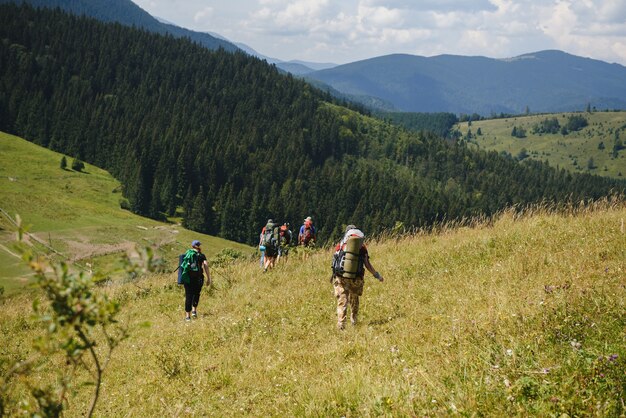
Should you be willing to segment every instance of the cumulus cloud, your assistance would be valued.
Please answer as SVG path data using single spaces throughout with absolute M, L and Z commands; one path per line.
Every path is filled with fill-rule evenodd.
M 622 0 L 323 0 L 230 0 L 224 3 L 213 0 L 133 0 L 152 13 L 192 29 L 217 32 L 237 42 L 244 42 L 263 54 L 278 58 L 342 63 L 392 53 L 409 53 L 426 56 L 443 54 L 482 55 L 497 58 L 505 58 L 545 49 L 561 49 L 571 53 L 611 61 L 626 63 L 626 1 Z M 189 24 L 184 24 L 185 14 L 189 15 Z
M 363 3 L 372 6 L 382 6 L 404 10 L 419 11 L 438 11 L 442 12 L 455 10 L 471 12 L 476 12 L 484 10 L 493 10 L 495 6 L 488 0 L 422 0 L 418 1 L 410 0 L 364 0 Z

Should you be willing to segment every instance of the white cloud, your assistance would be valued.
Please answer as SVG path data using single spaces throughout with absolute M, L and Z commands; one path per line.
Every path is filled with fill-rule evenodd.
M 497 58 L 505 58 L 545 49 L 561 49 L 571 53 L 626 64 L 626 0 L 230 0 L 226 2 L 215 0 L 133 0 L 150 13 L 191 29 L 217 32 L 236 42 L 243 42 L 265 55 L 287 60 L 292 59 L 342 63 L 392 53 L 409 53 L 428 56 L 442 54 L 481 55 Z
M 195 13 L 194 16 L 194 22 L 198 23 L 204 21 L 209 17 L 213 15 L 213 11 L 214 11 L 212 7 L 206 7 L 201 10 Z

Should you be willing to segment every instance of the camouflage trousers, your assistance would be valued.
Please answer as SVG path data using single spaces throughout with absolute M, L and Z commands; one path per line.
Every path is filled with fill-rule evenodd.
M 333 279 L 334 292 L 337 299 L 337 314 L 338 320 L 337 325 L 339 329 L 344 329 L 346 320 L 348 307 L 350 308 L 350 318 L 353 325 L 356 324 L 359 308 L 359 297 L 363 294 L 364 281 L 363 277 L 358 277 L 354 279 L 350 279 L 336 276 Z

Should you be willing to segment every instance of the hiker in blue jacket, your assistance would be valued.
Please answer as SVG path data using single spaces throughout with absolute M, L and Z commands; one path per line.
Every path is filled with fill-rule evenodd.
M 316 234 L 316 230 L 313 224 L 311 216 L 307 216 L 304 220 L 304 222 L 299 231 L 298 238 L 298 244 L 306 247 L 314 245 L 317 238 Z

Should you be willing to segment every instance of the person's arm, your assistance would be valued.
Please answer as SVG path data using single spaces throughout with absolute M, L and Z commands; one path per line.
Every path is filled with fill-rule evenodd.
M 384 278 L 376 270 L 373 266 L 370 261 L 369 256 L 365 256 L 364 264 L 367 270 L 377 279 L 381 282 L 383 282 Z
M 205 258 L 202 265 L 207 278 L 207 284 L 209 287 L 212 283 L 212 280 L 210 274 L 207 261 Z

